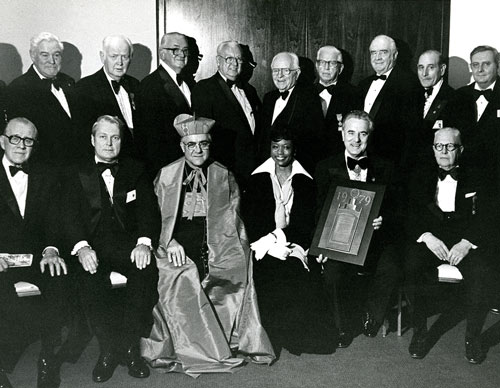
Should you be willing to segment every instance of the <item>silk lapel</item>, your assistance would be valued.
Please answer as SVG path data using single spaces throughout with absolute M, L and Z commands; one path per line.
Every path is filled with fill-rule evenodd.
M 175 82 L 170 76 L 166 70 L 161 65 L 158 69 L 158 74 L 163 82 L 163 87 L 165 91 L 167 96 L 168 96 L 174 100 L 176 106 L 181 110 L 185 112 L 191 112 L 191 109 L 184 95 L 178 87 Z
M 79 174 L 79 178 L 90 208 L 90 219 L 91 231 L 93 231 L 97 225 L 101 215 L 102 206 L 101 197 L 100 178 L 94 161 L 90 161 L 81 167 Z
M 250 130 L 250 125 L 249 127 L 248 121 L 242 107 L 235 96 L 232 91 L 221 76 L 217 72 L 216 79 L 218 84 L 222 92 L 226 98 L 231 104 L 242 122 L 245 123 L 246 127 Z
M 113 191 L 113 208 L 120 224 L 124 230 L 126 230 L 125 226 L 126 214 L 126 209 L 127 185 L 131 180 L 131 176 L 132 170 L 129 168 L 127 168 L 126 162 L 120 162 L 118 170 L 116 176 L 114 180 Z
M 3 165 L 0 168 L 0 194 L 4 199 L 10 209 L 17 219 L 22 223 L 22 218 L 20 212 L 17 202 L 4 168 Z M 28 185 L 29 187 L 29 182 Z
M 28 184 L 26 200 L 25 213 L 24 220 L 28 219 L 39 209 L 40 205 L 38 202 L 40 197 L 40 192 L 41 182 L 39 174 L 34 171 L 28 175 Z

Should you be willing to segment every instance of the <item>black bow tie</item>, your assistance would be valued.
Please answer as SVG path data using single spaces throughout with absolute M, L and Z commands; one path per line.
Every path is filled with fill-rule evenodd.
M 124 88 L 127 93 L 128 93 L 128 85 L 127 81 L 123 78 L 119 81 L 113 80 L 111 80 L 111 84 L 115 94 L 118 94 L 120 89 L 120 86 Z
M 439 180 L 441 180 L 441 181 L 445 179 L 447 175 L 450 175 L 451 178 L 455 180 L 458 180 L 458 167 L 455 167 L 450 170 L 445 170 L 441 168 L 439 168 L 438 172 Z
M 478 90 L 474 89 L 473 91 L 474 99 L 477 100 L 481 95 L 484 96 L 487 101 L 490 101 L 493 90 L 491 89 L 482 90 Z
M 375 75 L 373 76 L 373 80 L 378 80 L 378 79 L 382 80 L 386 80 L 387 79 L 387 75 L 383 74 L 384 75 Z
M 368 158 L 366 157 L 362 158 L 358 160 L 359 159 L 354 159 L 350 157 L 347 157 L 347 165 L 349 170 L 353 170 L 357 167 L 355 166 L 359 166 L 360 169 L 365 170 L 368 168 L 368 163 L 369 165 Z
M 28 165 L 24 165 L 18 166 L 10 165 L 9 168 L 10 173 L 13 178 L 17 173 L 21 171 L 28 175 L 29 171 Z
M 290 92 L 287 90 L 288 91 L 281 92 L 279 93 L 281 98 L 285 101 L 288 96 Z
M 227 78 L 226 83 L 230 89 L 233 85 L 237 85 L 235 86 L 241 89 L 242 87 L 241 82 L 240 82 L 237 80 L 233 81 L 233 80 L 228 79 Z
M 318 94 L 322 93 L 325 89 L 331 95 L 333 95 L 336 88 L 336 85 L 334 84 L 327 86 L 321 85 L 323 84 L 318 83 L 317 86 Z
M 432 94 L 433 92 L 433 87 L 428 87 L 430 88 L 425 88 L 424 91 L 424 95 L 427 100 Z
M 176 74 L 176 81 L 179 87 L 180 85 L 181 87 L 182 81 L 183 83 L 183 78 L 181 74 Z
M 56 90 L 61 90 L 59 89 L 63 86 L 62 85 L 60 81 L 57 77 L 53 77 L 55 78 L 46 78 L 41 80 L 43 81 L 45 86 L 50 90 L 51 90 L 51 86 L 53 85 Z
M 119 166 L 118 167 L 118 162 L 110 163 L 97 162 L 97 167 L 100 174 L 102 175 L 103 172 L 108 169 L 110 170 L 112 176 L 115 177 Z

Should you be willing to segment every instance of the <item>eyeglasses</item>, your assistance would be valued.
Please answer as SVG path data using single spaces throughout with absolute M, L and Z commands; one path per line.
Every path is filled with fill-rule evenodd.
M 317 60 L 316 63 L 320 66 L 325 68 L 328 63 L 329 67 L 337 67 L 338 65 L 342 65 L 342 62 L 338 61 L 333 61 Z
M 437 151 L 442 151 L 445 147 L 446 149 L 446 150 L 450 152 L 455 150 L 461 147 L 461 144 L 449 143 L 444 144 L 442 143 L 435 143 L 437 144 L 433 144 L 433 148 Z
M 33 147 L 37 141 L 36 139 L 30 138 L 29 137 L 23 138 L 19 137 L 21 136 L 13 135 L 10 136 L 2 134 L 2 136 L 6 137 L 9 141 L 9 143 L 13 145 L 17 145 L 21 142 L 23 142 L 24 146 L 27 147 Z
M 183 143 L 189 151 L 194 151 L 198 145 L 202 150 L 207 150 L 210 146 L 211 142 L 209 141 L 202 141 L 198 142 L 191 142 Z
M 164 49 L 168 51 L 171 51 L 174 56 L 180 56 L 182 53 L 184 57 L 187 57 L 189 54 L 189 49 L 187 48 L 182 48 L 184 49 L 178 48 L 165 48 L 165 47 L 161 49 Z
M 220 58 L 223 58 L 226 64 L 241 64 L 245 61 L 242 58 L 238 57 L 234 57 L 228 56 L 230 57 L 224 57 L 219 55 Z
M 291 73 L 296 71 L 299 69 L 281 68 L 272 68 L 272 75 L 279 75 L 280 73 L 280 71 L 282 75 L 287 76 L 291 74 Z

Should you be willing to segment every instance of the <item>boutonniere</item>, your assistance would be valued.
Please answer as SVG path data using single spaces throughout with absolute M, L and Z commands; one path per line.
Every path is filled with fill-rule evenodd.
M 134 97 L 134 93 L 129 93 L 129 95 L 131 106 L 133 110 L 136 110 L 135 102 Z

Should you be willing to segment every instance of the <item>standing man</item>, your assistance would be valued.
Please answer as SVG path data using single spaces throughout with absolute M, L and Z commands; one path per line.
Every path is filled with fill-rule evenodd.
M 248 83 L 242 83 L 239 78 L 242 70 L 243 59 L 240 45 L 235 41 L 226 41 L 219 44 L 217 48 L 217 72 L 210 78 L 200 81 L 193 91 L 192 100 L 193 111 L 196 116 L 214 119 L 216 123 L 211 133 L 213 139 L 212 156 L 234 173 L 241 190 L 244 191 L 251 173 L 255 167 L 255 160 L 257 141 L 259 137 L 259 117 L 261 106 L 260 100 L 254 87 Z
M 9 118 L 24 117 L 28 119 L 36 126 L 39 135 L 38 140 L 39 144 L 38 151 L 33 156 L 34 160 L 38 160 L 50 166 L 61 167 L 76 162 L 84 153 L 83 138 L 81 132 L 76 124 L 76 97 L 74 91 L 74 80 L 65 74 L 60 72 L 62 60 L 63 44 L 55 35 L 47 32 L 42 32 L 30 40 L 30 57 L 33 62 L 28 71 L 11 82 L 7 89 L 6 98 L 7 114 Z
M 91 150 L 88 140 L 92 126 L 98 117 L 105 114 L 119 117 L 126 125 L 126 129 L 123 134 L 121 155 L 136 155 L 137 151 L 134 142 L 134 131 L 137 125 L 135 98 L 139 84 L 138 80 L 126 74 L 133 55 L 133 44 L 127 37 L 119 35 L 111 35 L 103 39 L 100 56 L 103 67 L 95 73 L 80 80 L 76 85 L 80 114 L 83 120 L 81 124 L 85 131 L 86 146 Z
M 119 362 L 124 361 L 128 367 L 129 375 L 138 378 L 149 377 L 149 370 L 139 354 L 139 338 L 148 335 L 152 318 L 151 312 L 156 300 L 157 269 L 151 251 L 157 240 L 159 229 L 159 215 L 151 182 L 142 164 L 126 157 L 120 157 L 120 153 L 123 131 L 128 130 L 118 118 L 106 115 L 98 118 L 92 129 L 91 142 L 95 152 L 94 157 L 81 163 L 66 180 L 65 199 L 66 222 L 65 234 L 70 246 L 81 265 L 81 297 L 100 346 L 100 354 L 92 375 L 94 382 L 106 382 L 112 375 Z M 127 280 L 123 311 L 118 312 L 113 309 L 113 298 L 109 276 L 111 271 L 116 271 L 126 276 Z
M 280 122 L 289 127 L 296 137 L 298 150 L 296 158 L 309 173 L 313 174 L 316 163 L 328 155 L 328 148 L 323 146 L 326 139 L 324 118 L 320 98 L 315 89 L 304 84 L 296 83 L 301 72 L 297 55 L 290 52 L 282 52 L 275 55 L 271 64 L 273 82 L 277 89 L 269 92 L 264 96 L 262 122 L 263 133 L 259 147 L 259 159 L 267 160 L 271 142 L 269 137 L 271 126 Z
M 193 85 L 181 74 L 187 63 L 189 55 L 187 37 L 175 31 L 164 35 L 161 40 L 159 50 L 160 65 L 156 70 L 141 81 L 137 99 L 137 106 L 140 119 L 140 134 L 146 155 L 149 173 L 154 178 L 161 168 L 178 159 L 182 155 L 179 145 L 179 136 L 173 125 L 175 117 L 182 113 L 191 113 L 191 89 Z
M 435 133 L 433 148 L 436 163 L 426 168 L 424 164 L 414 173 L 410 182 L 409 215 L 407 228 L 408 236 L 408 253 L 405 257 L 405 274 L 407 292 L 413 311 L 413 328 L 414 332 L 409 348 L 411 356 L 418 359 L 425 357 L 429 349 L 429 341 L 427 331 L 427 299 L 429 287 L 438 281 L 437 267 L 445 262 L 458 267 L 464 278 L 466 324 L 465 343 L 466 357 L 470 363 L 476 364 L 484 361 L 485 353 L 481 346 L 480 336 L 489 306 L 488 306 L 485 283 L 489 276 L 488 261 L 497 256 L 498 248 L 498 241 L 493 231 L 496 214 L 496 200 L 492 200 L 485 195 L 482 183 L 474 172 L 465 165 L 459 164 L 459 158 L 464 150 L 459 131 L 453 128 L 442 128 Z M 431 273 L 432 284 L 428 284 L 426 273 Z
M 346 82 L 338 79 L 344 68 L 342 52 L 333 46 L 323 46 L 317 51 L 316 68 L 318 75 L 318 80 L 316 84 L 317 91 L 321 100 L 323 115 L 325 119 L 326 132 L 334 155 L 342 151 L 344 147 L 341 134 L 343 117 L 349 112 L 357 107 L 355 87 Z
M 423 89 L 422 112 L 423 122 L 419 131 L 415 134 L 418 146 L 429 149 L 433 141 L 435 131 L 449 125 L 451 120 L 453 119 L 450 110 L 450 106 L 454 97 L 455 93 L 454 89 L 450 87 L 444 79 L 446 68 L 442 54 L 438 51 L 434 50 L 427 50 L 421 54 L 418 60 L 417 73 L 420 83 Z
M 402 167 L 406 170 L 409 166 L 409 155 L 412 151 L 410 141 L 414 132 L 418 130 L 418 125 L 421 121 L 422 114 L 418 111 L 418 104 L 414 102 L 422 100 L 419 93 L 421 87 L 415 76 L 396 65 L 398 53 L 395 41 L 391 37 L 384 35 L 374 37 L 369 47 L 371 65 L 376 74 L 368 77 L 359 83 L 360 98 L 363 103 L 364 111 L 370 114 L 377 129 L 372 140 L 372 146 L 377 154 L 394 162 L 397 167 Z
M 330 186 L 348 180 L 387 185 L 382 209 L 383 221 L 381 216 L 374 219 L 372 227 L 377 231 L 373 237 L 364 267 L 333 260 L 320 256 L 317 261 L 323 263 L 326 290 L 330 297 L 338 331 L 338 348 L 348 347 L 362 322 L 364 335 L 371 337 L 375 337 L 383 322 L 390 299 L 394 289 L 401 280 L 402 274 L 398 260 L 400 254 L 395 243 L 398 239 L 398 227 L 394 224 L 394 212 L 398 202 L 392 196 L 393 163 L 367 151 L 370 139 L 374 131 L 374 123 L 366 112 L 356 110 L 347 114 L 344 119 L 342 133 L 345 150 L 342 154 L 335 155 L 319 163 L 316 170 L 316 179 L 318 190 L 318 205 L 322 208 Z M 359 283 L 367 280 L 357 274 L 361 271 L 373 274 L 369 285 Z M 361 290 L 366 290 L 366 296 Z
M 38 134 L 36 127 L 26 118 L 15 118 L 10 120 L 0 138 L 0 145 L 3 151 L 2 166 L 0 170 L 0 224 L 2 231 L 0 235 L 0 311 L 0 387 L 11 387 L 4 369 L 12 364 L 9 359 L 13 350 L 17 350 L 20 340 L 26 336 L 22 328 L 27 326 L 33 331 L 33 322 L 41 335 L 41 350 L 38 361 L 37 388 L 51 388 L 60 387 L 59 364 L 54 353 L 55 347 L 60 344 L 64 313 L 65 277 L 67 270 L 65 261 L 59 256 L 57 231 L 55 227 L 59 222 L 56 200 L 58 196 L 57 183 L 54 175 L 48 169 L 31 162 L 31 156 L 37 143 Z M 26 281 L 37 285 L 42 293 L 34 305 L 36 310 L 29 313 L 20 305 L 14 284 L 20 281 Z M 16 262 L 26 261 L 25 265 L 16 265 Z

